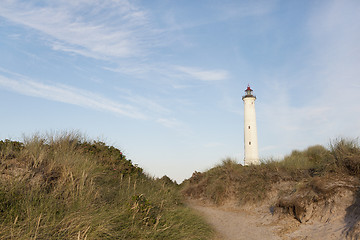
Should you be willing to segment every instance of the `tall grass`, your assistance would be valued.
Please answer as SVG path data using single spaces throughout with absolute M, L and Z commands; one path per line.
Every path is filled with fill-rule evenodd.
M 359 176 L 360 172 L 360 148 L 357 139 L 356 140 L 352 140 L 340 139 L 330 144 L 330 147 L 333 158 L 333 165 L 351 175 L 355 175 Z
M 30 138 L 26 138 L 23 143 L 7 140 L 0 142 L 0 239 L 210 239 L 212 232 L 209 227 L 197 216 L 192 213 L 184 206 L 176 184 L 162 179 L 155 179 L 145 174 L 141 168 L 132 164 L 120 150 L 98 141 L 89 141 L 77 134 L 70 133 L 53 136 L 42 136 L 36 135 Z
M 183 183 L 183 192 L 186 196 L 194 198 L 203 198 L 217 204 L 221 204 L 228 199 L 236 199 L 239 204 L 252 203 L 260 202 L 267 199 L 274 185 L 281 182 L 305 182 L 315 177 L 323 177 L 331 175 L 346 175 L 359 176 L 360 170 L 360 148 L 356 140 L 339 139 L 331 143 L 328 149 L 320 145 L 311 146 L 302 151 L 294 150 L 291 154 L 286 156 L 281 160 L 271 160 L 264 161 L 259 165 L 243 166 L 230 159 L 226 159 L 220 164 L 203 173 L 196 172 L 192 177 Z

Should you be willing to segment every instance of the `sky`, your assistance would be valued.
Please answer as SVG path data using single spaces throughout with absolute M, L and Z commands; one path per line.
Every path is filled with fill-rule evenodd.
M 306 0 L 302 1 L 274 0 L 197 0 L 151 0 L 59 0 L 55 1 L 37 0 L 2 0 L 0 6 L 0 102 L 1 116 L 0 139 L 23 140 L 23 136 L 50 132 L 79 131 L 90 139 L 103 141 L 122 150 L 126 156 L 152 176 L 159 177 L 166 175 L 179 182 L 190 177 L 194 171 L 205 171 L 229 156 L 243 164 L 244 150 L 244 121 L 242 96 L 249 83 L 257 97 L 256 107 L 259 153 L 262 160 L 281 158 L 296 149 L 301 150 L 316 144 L 326 145 L 338 138 L 356 139 L 360 134 L 360 0 Z

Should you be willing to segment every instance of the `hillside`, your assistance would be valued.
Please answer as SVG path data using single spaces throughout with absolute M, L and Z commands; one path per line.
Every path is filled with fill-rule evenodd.
M 359 193 L 360 179 L 360 148 L 356 141 L 341 140 L 332 143 L 329 149 L 319 145 L 310 147 L 303 151 L 294 151 L 279 162 L 270 160 L 256 166 L 243 166 L 230 159 L 226 159 L 220 164 L 205 172 L 195 172 L 192 177 L 182 183 L 182 192 L 191 201 L 197 202 L 196 208 L 201 204 L 200 210 L 205 206 L 210 206 L 208 213 L 214 209 L 226 209 L 232 212 L 238 212 L 238 217 L 242 213 L 248 216 L 255 214 L 259 220 L 256 224 L 272 226 L 275 235 L 284 239 L 360 239 L 360 197 Z
M 133 164 L 120 150 L 98 141 L 89 141 L 76 134 L 64 134 L 60 136 L 50 136 L 46 137 L 36 136 L 26 139 L 22 142 L 6 140 L 0 142 L 0 239 L 105 239 L 210 239 L 213 233 L 211 229 L 196 215 L 183 204 L 177 185 L 168 178 L 155 179 L 146 175 L 141 168 Z

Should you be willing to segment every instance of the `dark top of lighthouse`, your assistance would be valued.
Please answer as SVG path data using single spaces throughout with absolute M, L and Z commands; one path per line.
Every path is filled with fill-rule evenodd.
M 257 98 L 256 97 L 256 96 L 252 94 L 253 91 L 250 87 L 250 85 L 248 85 L 246 90 L 245 91 L 245 95 L 241 98 L 243 99 L 249 97 Z

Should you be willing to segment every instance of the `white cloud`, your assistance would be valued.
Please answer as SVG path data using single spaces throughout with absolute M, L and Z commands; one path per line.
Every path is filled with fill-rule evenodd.
M 190 78 L 205 81 L 214 81 L 228 79 L 229 73 L 224 70 L 212 70 L 183 66 L 173 66 L 168 63 L 150 63 L 139 58 L 151 54 L 151 50 L 159 46 L 165 46 L 169 44 L 166 39 L 171 33 L 166 30 L 157 29 L 153 26 L 146 10 L 138 8 L 134 3 L 127 0 L 115 1 L 109 0 L 99 1 L 95 0 L 83 1 L 46 1 L 41 4 L 37 4 L 20 0 L 7 0 L 0 5 L 0 15 L 10 21 L 33 29 L 43 34 L 41 39 L 46 41 L 54 51 L 62 51 L 81 55 L 92 58 L 109 60 L 118 64 L 118 68 L 108 68 L 104 69 L 142 78 L 148 78 L 149 73 L 169 79 Z M 126 61 L 121 60 L 126 57 Z
M 171 111 L 165 107 L 160 104 L 156 101 L 149 97 L 141 96 L 136 94 L 132 91 L 128 89 L 126 89 L 116 88 L 116 90 L 120 92 L 120 96 L 121 98 L 126 100 L 126 101 L 138 106 L 144 111 L 150 112 L 155 114 L 167 114 L 171 113 Z
M 211 1 L 197 2 L 197 4 L 190 4 L 191 11 L 196 12 L 203 12 L 207 14 L 197 14 L 196 17 L 186 18 L 182 15 L 178 14 L 178 12 L 182 13 L 182 12 L 187 10 L 184 3 L 182 7 L 186 9 L 182 11 L 175 11 L 171 9 L 166 9 L 166 11 L 161 17 L 163 23 L 167 26 L 165 31 L 169 32 L 182 31 L 193 28 L 198 28 L 202 26 L 225 21 L 235 21 L 233 20 L 249 17 L 261 17 L 273 11 L 278 1 L 279 0 L 261 0 L 259 1 Z M 186 40 L 186 36 L 181 35 L 177 37 L 176 41 L 180 41 L 188 46 L 192 46 L 192 43 Z
M 176 128 L 178 129 L 184 126 L 183 125 L 181 122 L 174 118 L 160 118 L 156 120 L 157 122 L 166 127 L 171 128 Z
M 174 69 L 192 78 L 204 81 L 213 81 L 224 80 L 228 78 L 229 77 L 229 73 L 227 71 L 223 70 L 205 70 L 197 68 L 191 67 L 179 66 L 175 66 Z
M 156 78 L 158 83 L 169 84 L 172 88 L 177 89 L 182 89 L 191 87 L 191 85 L 184 84 L 183 80 L 186 79 L 205 81 L 219 81 L 224 80 L 229 78 L 229 73 L 225 70 L 219 70 L 203 69 L 195 67 L 171 65 L 164 63 L 159 63 L 139 64 L 135 63 L 133 64 L 125 63 L 120 66 L 114 68 L 108 67 L 104 67 L 104 69 L 110 71 L 138 77 L 136 78 L 149 79 L 149 76 Z
M 141 55 L 145 52 L 150 39 L 154 37 L 146 17 L 146 12 L 137 8 L 131 3 L 125 0 L 119 1 L 74 1 L 49 1 L 40 6 L 33 3 L 17 0 L 9 0 L 4 2 L 0 6 L 0 16 L 1 16 L 11 21 L 32 28 L 52 38 L 47 39 L 55 50 L 67 51 L 96 58 L 107 58 L 112 57 L 121 58 Z
M 17 74 L 14 74 L 15 79 L 0 75 L 0 86 L 8 90 L 19 93 L 24 95 L 42 98 L 49 100 L 66 103 L 83 107 L 88 108 L 115 113 L 124 116 L 137 119 L 145 119 L 147 117 L 137 109 L 130 105 L 126 104 L 122 104 L 111 100 L 91 92 L 64 85 L 49 85 L 25 78 Z

